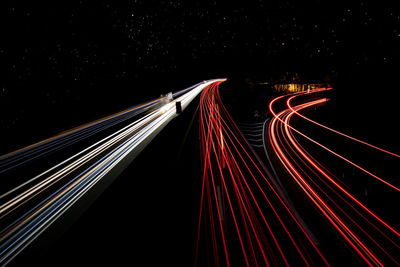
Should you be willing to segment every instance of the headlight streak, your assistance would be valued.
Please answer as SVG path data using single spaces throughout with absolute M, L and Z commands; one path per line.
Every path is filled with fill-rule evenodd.
M 349 189 L 339 184 L 339 180 L 311 156 L 298 142 L 292 132 L 301 136 L 354 166 L 358 166 L 297 130 L 290 125 L 290 119 L 295 114 L 305 118 L 299 111 L 322 103 L 325 99 L 313 101 L 293 107 L 290 102 L 300 94 L 291 94 L 286 102 L 288 109 L 277 114 L 273 109 L 273 103 L 287 96 L 282 96 L 275 99 L 269 105 L 270 111 L 274 117 L 269 127 L 269 138 L 276 155 L 286 170 L 301 189 L 343 238 L 354 250 L 366 264 L 382 266 L 384 261 L 388 260 L 398 265 L 399 263 L 383 244 L 394 246 L 395 249 L 399 249 L 399 232 L 392 227 L 363 204 L 349 192 Z M 350 139 L 394 156 L 398 155 L 350 137 L 343 134 L 339 134 Z M 360 167 L 361 170 L 394 189 L 399 189 Z M 336 204 L 335 197 L 339 197 L 341 204 Z M 387 258 L 385 260 L 379 259 L 377 255 Z M 300 164 L 305 166 L 309 172 L 302 168 Z M 371 219 L 375 220 L 380 226 L 376 225 Z M 311 177 L 316 176 L 317 180 Z M 396 237 L 391 237 L 392 233 Z M 317 184 L 322 182 L 321 186 Z
M 92 122 L 91 122 L 61 133 L 55 136 L 36 143 L 7 154 L 0 156 L 0 174 L 40 157 L 50 153 L 61 149 L 92 136 L 97 133 L 141 114 L 156 107 L 156 106 L 161 105 L 162 98 L 160 98 L 128 109 Z
M 207 86 L 222 79 L 214 79 L 196 85 L 187 90 L 183 90 L 175 94 L 176 99 L 169 103 L 165 103 L 127 126 L 108 136 L 30 180 L 0 196 L 1 203 L 0 208 L 0 265 L 6 264 L 35 239 L 66 211 L 115 168 L 129 155 L 141 146 L 142 147 L 170 121 L 176 116 L 175 102 L 180 101 L 183 109 Z M 14 155 L 24 158 L 24 152 L 30 154 L 38 145 L 45 144 L 49 141 L 52 145 L 58 137 L 27 147 L 25 151 L 19 151 Z M 141 107 L 147 109 L 147 104 Z M 140 107 L 138 112 L 142 113 Z M 4 157 L 10 158 L 10 155 Z
M 82 125 L 61 133 L 57 135 L 9 153 L 0 156 L 0 174 L 8 171 L 33 160 L 44 156 L 48 154 L 62 149 L 73 144 L 90 137 L 113 126 L 149 111 L 153 110 L 162 105 L 165 98 L 161 96 L 160 98 L 135 106 L 97 120 Z M 205 81 L 172 94 L 173 98 L 177 98 L 197 87 L 198 87 L 205 83 Z
M 231 261 L 242 255 L 243 264 L 247 266 L 270 265 L 288 265 L 292 263 L 301 263 L 307 266 L 318 263 L 329 265 L 295 215 L 289 203 L 279 191 L 268 171 L 264 169 L 227 112 L 219 96 L 217 83 L 203 90 L 200 101 L 200 141 L 202 152 L 203 175 L 195 257 L 196 266 L 201 260 L 199 254 L 203 252 L 209 255 L 208 264 L 217 266 L 222 265 L 229 266 Z M 210 244 L 211 251 L 202 251 L 200 243 L 202 239 Z M 223 189 L 223 201 L 218 200 L 218 186 Z M 207 240 L 207 233 L 211 233 L 211 240 Z M 204 230 L 204 235 L 199 234 Z

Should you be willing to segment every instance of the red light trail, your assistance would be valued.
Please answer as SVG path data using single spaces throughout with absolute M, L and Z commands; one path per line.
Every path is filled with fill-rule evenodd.
M 400 158 L 400 155 L 389 151 L 371 144 L 356 138 L 350 136 L 341 132 L 326 126 L 311 119 L 299 113 L 294 109 L 293 108 L 291 104 L 292 100 L 297 96 L 292 96 L 292 97 L 288 99 L 287 104 L 290 110 L 298 116 L 318 126 L 328 130 L 332 132 L 357 142 L 388 154 L 398 158 Z
M 316 265 L 329 265 L 317 246 L 315 241 L 309 234 L 295 213 L 291 204 L 285 197 L 269 172 L 258 159 L 254 152 L 244 138 L 222 103 L 218 89 L 220 83 L 216 83 L 204 89 L 200 101 L 200 136 L 202 152 L 203 175 L 202 190 L 196 247 L 195 264 L 200 265 L 204 264 L 230 266 L 232 262 L 248 266 L 268 265 L 289 265 L 301 262 L 305 266 Z M 207 258 L 206 262 L 201 261 Z
M 295 133 L 359 169 L 393 189 L 400 191 L 397 187 L 391 184 L 316 141 L 290 125 L 291 117 L 296 114 L 328 130 L 328 128 L 301 115 L 298 111 L 326 102 L 326 99 L 315 100 L 293 107 L 290 102 L 300 94 L 290 95 L 286 102 L 288 109 L 278 113 L 273 110 L 274 103 L 286 97 L 282 96 L 274 99 L 269 105 L 270 111 L 274 117 L 269 126 L 269 138 L 276 155 L 293 180 L 341 237 L 348 247 L 352 249 L 365 264 L 383 266 L 385 262 L 399 263 L 392 251 L 399 249 L 399 232 L 392 227 L 367 207 L 353 195 L 344 186 L 340 185 L 340 180 L 331 173 L 312 157 L 306 151 L 295 138 Z M 367 143 L 343 134 L 329 128 L 329 130 L 358 142 Z M 395 154 L 369 144 L 369 147 L 394 155 Z
M 324 235 L 312 233 L 315 221 L 308 218 L 306 226 L 282 187 L 253 150 L 224 106 L 219 93 L 220 81 L 205 88 L 200 97 L 200 140 L 203 171 L 200 210 L 197 233 L 195 257 L 195 265 L 257 266 L 284 265 L 328 265 L 331 260 L 335 263 L 335 255 L 340 252 L 330 251 L 329 240 L 324 240 Z M 322 222 L 326 231 L 342 245 L 338 251 L 348 250 L 355 261 L 370 266 L 399 265 L 400 235 L 399 231 L 359 199 L 343 181 L 337 177 L 312 155 L 300 142 L 306 140 L 317 147 L 342 160 L 385 185 L 391 190 L 400 191 L 399 188 L 301 132 L 292 125 L 292 116 L 298 116 L 322 128 L 368 147 L 395 157 L 399 155 L 337 131 L 312 120 L 299 112 L 326 102 L 326 97 L 293 105 L 295 98 L 308 95 L 302 92 L 292 94 L 278 97 L 269 102 L 269 110 L 272 115 L 265 140 L 269 142 L 276 163 L 281 166 L 278 174 L 287 177 L 284 183 L 294 185 L 290 192 L 297 191 L 306 202 L 310 211 L 307 215 L 319 217 L 318 222 Z M 275 111 L 277 101 L 284 101 L 286 108 L 282 111 Z M 321 88 L 309 92 L 313 94 L 317 92 L 322 93 L 329 89 Z

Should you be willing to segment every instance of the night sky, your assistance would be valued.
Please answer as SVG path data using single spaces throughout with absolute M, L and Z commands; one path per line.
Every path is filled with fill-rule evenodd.
M 99 0 L 95 1 L 41 1 L 11 2 L 7 8 L 5 31 L 0 44 L 1 63 L 0 94 L 1 130 L 6 137 L 23 140 L 28 144 L 38 138 L 47 136 L 158 96 L 162 93 L 178 90 L 202 80 L 219 77 L 227 77 L 233 79 L 251 78 L 259 81 L 274 80 L 297 73 L 305 80 L 326 80 L 337 83 L 378 81 L 391 79 L 400 61 L 400 10 L 393 5 L 379 1 L 348 1 L 344 3 L 328 1 L 243 1 L 239 3 L 214 1 L 113 1 Z M 2 144 L 1 153 L 16 147 L 11 140 L 9 144 Z

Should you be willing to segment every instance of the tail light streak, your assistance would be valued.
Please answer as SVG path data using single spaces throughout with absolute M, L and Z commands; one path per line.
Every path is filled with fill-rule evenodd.
M 349 189 L 340 184 L 338 179 L 331 174 L 325 167 L 308 154 L 295 138 L 293 132 L 301 136 L 366 173 L 398 192 L 398 188 L 319 143 L 290 125 L 290 120 L 293 115 L 298 115 L 309 120 L 298 111 L 326 102 L 326 99 L 320 99 L 295 106 L 291 105 L 292 100 L 303 93 L 289 95 L 286 103 L 289 108 L 277 114 L 273 108 L 274 103 L 287 96 L 279 97 L 270 102 L 269 108 L 273 118 L 269 126 L 269 138 L 276 156 L 288 173 L 300 188 L 343 239 L 366 264 L 383 266 L 386 260 L 399 264 L 392 254 L 380 242 L 389 242 L 395 249 L 399 249 L 399 232 L 368 208 L 349 192 Z M 368 144 L 369 147 L 376 149 L 394 156 L 395 154 Z M 339 134 L 363 144 L 367 143 L 340 133 Z M 333 198 L 338 197 L 342 204 L 337 204 Z M 300 167 L 300 163 L 308 168 L 308 172 Z M 364 226 L 369 226 L 371 231 L 363 230 Z M 322 127 L 318 122 L 310 121 L 316 124 Z M 380 237 L 379 241 L 374 238 L 378 236 Z M 325 189 L 319 186 L 321 182 Z M 329 128 L 330 131 L 337 132 L 334 130 Z
M 219 83 L 208 86 L 202 93 L 200 101 L 200 139 L 203 170 L 202 191 L 200 202 L 200 211 L 196 244 L 195 263 L 199 262 L 199 254 L 204 253 L 209 255 L 208 263 L 216 265 L 230 265 L 232 258 L 237 259 L 240 251 L 243 264 L 247 266 L 270 265 L 290 265 L 290 262 L 301 262 L 307 266 L 317 263 L 328 265 L 327 261 L 294 215 L 291 207 L 275 185 L 268 171 L 264 169 L 256 156 L 241 134 L 223 105 L 218 92 Z M 216 186 L 222 187 L 222 195 L 229 213 L 224 213 L 224 221 L 221 220 L 220 204 L 216 192 Z M 207 243 L 206 232 L 211 233 L 211 250 L 202 251 L 201 239 Z M 239 251 L 234 248 L 239 247 Z

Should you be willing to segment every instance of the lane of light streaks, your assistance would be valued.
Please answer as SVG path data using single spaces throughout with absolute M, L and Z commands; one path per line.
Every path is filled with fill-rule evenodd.
M 199 84 L 187 90 L 181 91 L 175 94 L 175 99 L 156 108 L 130 124 L 101 140 L 32 179 L 16 190 L 12 190 L 0 196 L 0 265 L 6 264 L 11 260 L 24 248 L 34 240 L 82 197 L 106 177 L 113 175 L 111 171 L 118 172 L 130 158 L 134 157 L 166 124 L 176 116 L 176 102 L 180 102 L 183 110 L 208 85 L 221 81 L 221 79 L 214 79 Z M 30 153 L 29 148 L 25 153 Z
M 312 101 L 290 108 L 278 113 L 274 111 L 273 106 L 275 102 L 287 96 L 282 96 L 271 101 L 269 108 L 274 117 L 269 127 L 269 139 L 277 157 L 292 179 L 312 202 L 343 240 L 358 256 L 365 264 L 383 266 L 385 262 L 391 262 L 395 264 L 399 264 L 398 254 L 392 252 L 399 249 L 399 232 L 392 227 L 367 207 L 338 182 L 339 179 L 326 170 L 321 163 L 316 161 L 315 157 L 311 157 L 295 138 L 295 133 L 316 144 L 317 142 L 299 131 L 290 125 L 290 120 L 293 115 L 304 109 L 323 103 L 326 99 Z M 289 107 L 290 101 L 297 95 L 291 95 L 286 102 Z M 318 143 L 320 147 L 325 147 Z
M 165 100 L 164 98 L 160 98 L 122 111 L 114 114 L 94 121 L 74 128 L 63 132 L 57 135 L 9 153 L 4 155 L 0 156 L 0 174 L 8 171 L 35 159 L 55 151 L 62 149 L 75 143 L 88 138 L 96 134 L 122 122 L 144 113 L 144 112 L 153 110 L 158 106 L 162 105 Z
M 133 118 L 146 112 L 152 111 L 170 101 L 167 95 L 139 105 L 123 110 L 119 112 L 82 125 L 63 132 L 59 134 L 41 141 L 9 153 L 0 156 L 0 174 L 8 171 L 35 159 L 42 157 L 52 152 L 60 150 L 75 143 L 88 138 L 115 125 Z M 201 85 L 201 82 L 190 87 L 174 93 L 172 95 L 173 98 L 177 98 Z
M 314 265 L 328 265 L 322 253 L 294 214 L 290 204 L 284 196 L 268 171 L 259 160 L 240 132 L 233 120 L 224 106 L 219 94 L 219 82 L 206 88 L 202 93 L 200 101 L 200 142 L 202 151 L 201 156 L 203 168 L 203 174 L 197 237 L 196 242 L 195 265 L 224 265 L 229 266 L 233 263 L 237 265 L 254 266 L 287 265 L 294 264 L 307 266 Z

